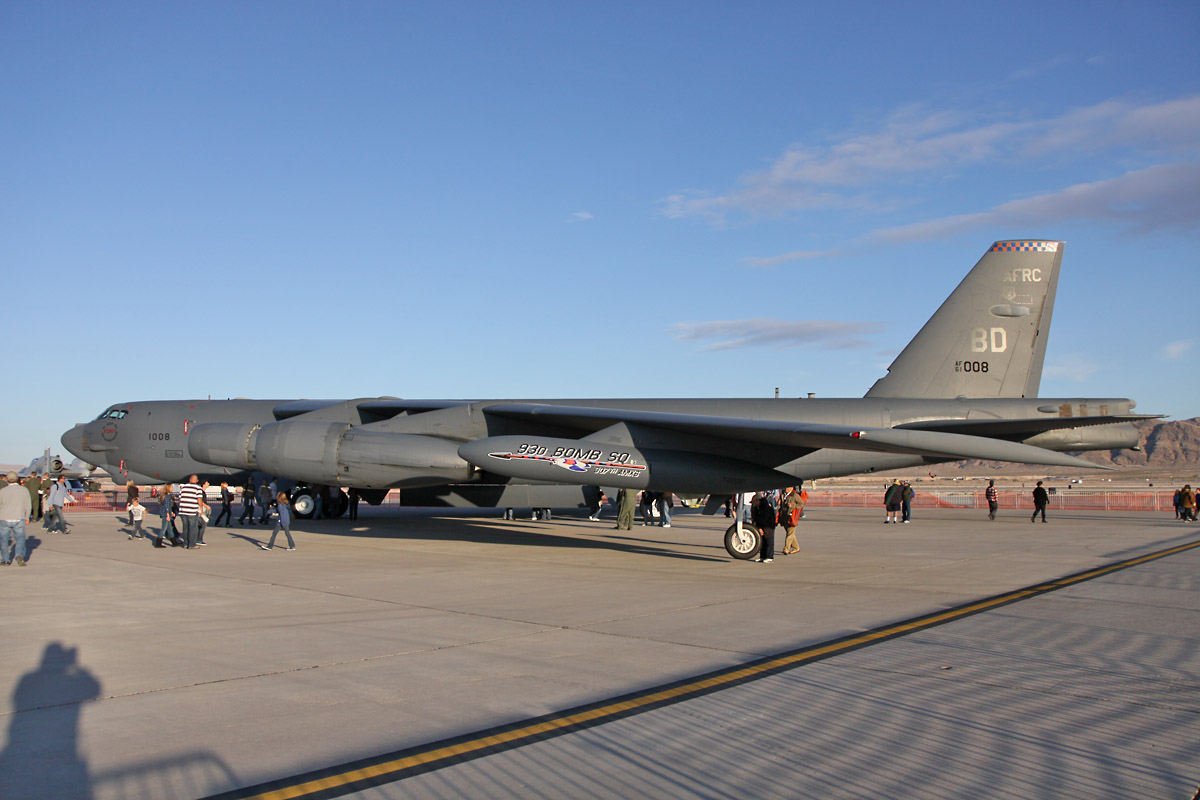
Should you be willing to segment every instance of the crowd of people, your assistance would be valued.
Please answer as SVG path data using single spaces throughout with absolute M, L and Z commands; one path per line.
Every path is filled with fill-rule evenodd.
M 193 551 L 206 546 L 205 533 L 209 525 L 231 527 L 233 504 L 238 497 L 226 481 L 219 485 L 219 509 L 214 520 L 208 497 L 210 482 L 192 474 L 185 483 L 169 484 L 151 489 L 151 500 L 157 500 L 159 523 L 156 531 L 149 528 L 148 509 L 142 502 L 140 488 L 130 480 L 126 486 L 126 505 L 129 540 L 152 538 L 155 548 L 177 547 Z M 1 493 L 5 499 L 0 504 L 0 566 L 11 564 L 26 565 L 26 524 L 41 520 L 47 533 L 71 534 L 64 511 L 66 506 L 76 501 L 64 475 L 52 481 L 48 474 L 19 478 L 15 472 L 10 472 Z M 269 542 L 258 544 L 264 550 L 272 550 L 281 530 L 287 541 L 287 552 L 297 549 L 290 529 L 294 512 L 288 493 L 280 490 L 274 478 L 266 477 L 257 483 L 250 477 L 240 494 L 242 510 L 238 525 L 264 525 L 275 522 Z M 331 518 L 338 513 L 330 496 L 330 487 L 316 487 L 314 518 Z M 359 492 L 351 489 L 349 496 L 350 519 L 356 519 Z
M 26 523 L 42 522 L 46 533 L 70 535 L 64 508 L 76 501 L 65 476 L 52 480 L 49 474 L 21 479 L 11 471 L 0 493 L 0 565 L 26 565 Z M 129 539 L 153 538 L 155 548 L 176 547 L 193 550 L 206 546 L 204 538 L 213 510 L 208 501 L 209 483 L 193 475 L 180 485 L 167 484 L 151 492 L 158 501 L 159 523 L 157 533 L 146 530 L 147 508 L 141 502 L 139 486 L 127 483 L 126 510 L 128 514 Z M 780 553 L 786 555 L 800 552 L 795 533 L 809 495 L 800 486 L 755 493 L 744 511 L 744 521 L 752 524 L 762 538 L 759 552 L 753 560 L 768 564 L 774 560 L 774 537 L 777 527 L 784 526 L 786 537 Z M 297 549 L 291 531 L 294 510 L 287 492 L 280 490 L 274 477 L 256 480 L 250 477 L 240 493 L 241 509 L 238 526 L 275 524 L 268 543 L 257 543 L 264 550 L 273 550 L 280 530 L 284 533 L 288 552 Z M 617 500 L 618 512 L 616 528 L 630 530 L 639 508 L 643 526 L 671 527 L 671 514 L 675 503 L 674 492 L 620 489 Z M 909 523 L 915 493 L 909 481 L 894 478 L 884 489 L 885 524 Z M 1176 520 L 1195 522 L 1200 495 L 1187 484 L 1173 494 Z M 239 498 L 224 480 L 219 485 L 219 510 L 212 525 L 232 528 L 232 505 Z M 316 487 L 313 518 L 332 517 L 338 514 L 327 487 Z M 1039 480 L 1031 493 L 1034 509 L 1030 522 L 1045 521 L 1050 494 Z M 608 497 L 595 486 L 588 519 L 598 522 Z M 989 519 L 996 519 L 1000 498 L 993 480 L 985 490 Z M 358 492 L 352 489 L 349 494 L 350 519 L 357 519 Z M 534 519 L 550 520 L 550 509 L 536 508 Z M 733 497 L 725 501 L 725 516 L 732 516 Z M 513 519 L 513 509 L 505 510 L 505 519 Z
M 752 560 L 763 563 L 771 563 L 774 559 L 774 534 L 778 526 L 784 526 L 786 538 L 781 552 L 786 555 L 796 553 L 800 550 L 795 534 L 796 528 L 803 516 L 809 494 L 800 487 L 790 487 L 780 490 L 762 491 L 754 494 L 742 512 L 744 522 L 751 524 L 760 534 L 762 543 L 758 555 Z M 671 527 L 671 515 L 674 504 L 674 492 L 660 491 L 621 489 L 617 499 L 618 513 L 616 529 L 632 530 L 636 508 L 640 510 L 643 526 Z M 595 498 L 588 518 L 594 521 L 599 520 L 606 496 L 595 486 Z M 726 517 L 732 517 L 736 497 L 730 496 L 724 501 Z
M 5 478 L 5 485 L 0 491 L 0 567 L 14 563 L 21 567 L 27 565 L 26 526 L 41 520 L 46 533 L 69 535 L 70 529 L 66 522 L 65 507 L 76 501 L 64 475 L 52 480 L 49 474 L 35 475 L 22 479 L 14 472 L 8 472 Z
M 155 548 L 178 547 L 193 550 L 206 546 L 204 535 L 210 523 L 212 508 L 208 501 L 209 481 L 202 481 L 194 473 L 187 481 L 177 486 L 167 483 L 158 492 L 160 525 L 154 543 Z M 295 543 L 291 533 L 292 507 L 287 492 L 280 491 L 274 478 L 263 478 L 257 487 L 252 476 L 241 492 L 242 511 L 238 525 L 268 524 L 273 518 L 275 526 L 268 544 L 258 543 L 263 550 L 272 550 L 277 536 L 282 529 L 288 542 L 287 551 L 295 551 Z M 145 507 L 140 504 L 140 489 L 131 480 L 126 487 L 130 529 L 129 539 L 143 538 L 146 534 L 142 531 L 141 522 L 145 515 Z M 227 527 L 232 527 L 232 507 L 235 497 L 227 482 L 221 481 L 219 491 L 220 509 L 212 524 L 219 527 L 223 518 Z M 255 514 L 256 504 L 259 510 L 257 520 Z
M 1185 484 L 1181 489 L 1175 491 L 1173 501 L 1177 521 L 1197 521 L 1196 513 L 1198 501 L 1197 494 L 1189 484 Z

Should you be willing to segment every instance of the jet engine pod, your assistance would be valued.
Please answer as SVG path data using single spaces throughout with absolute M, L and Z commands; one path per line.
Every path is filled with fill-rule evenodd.
M 468 482 L 473 476 L 476 470 L 457 454 L 457 441 L 428 436 L 353 429 L 342 435 L 338 456 L 341 484 L 363 488 L 413 487 Z
M 638 448 L 587 441 L 526 436 L 497 436 L 469 442 L 457 448 L 459 455 L 480 468 L 504 476 L 527 480 L 636 489 L 672 490 L 677 492 L 730 493 L 790 485 L 796 479 L 772 469 L 740 460 L 711 454 Z
M 457 455 L 457 443 L 436 437 L 365 430 L 341 423 L 288 421 L 267 424 L 257 432 L 254 453 L 259 469 L 290 479 L 322 484 L 352 486 L 366 489 L 432 485 L 469 481 L 475 470 Z
M 205 463 L 237 469 L 254 469 L 258 466 L 255 457 L 255 438 L 260 426 L 256 424 L 226 423 L 203 423 L 192 427 L 187 438 L 189 455 L 195 460 Z
M 1139 443 L 1139 432 L 1131 422 L 1055 430 L 1042 433 L 1024 441 L 1025 443 L 1053 450 L 1070 450 L 1129 449 L 1137 447 Z

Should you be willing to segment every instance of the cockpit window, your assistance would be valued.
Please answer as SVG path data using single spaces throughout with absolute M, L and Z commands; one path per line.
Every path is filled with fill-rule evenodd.
M 122 419 L 127 415 L 128 410 L 124 409 L 108 409 L 96 419 Z

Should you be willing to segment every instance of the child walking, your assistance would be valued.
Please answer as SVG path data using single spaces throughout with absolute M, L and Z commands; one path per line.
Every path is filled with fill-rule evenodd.
M 133 531 L 129 534 L 128 539 L 140 539 L 145 537 L 142 531 L 142 524 L 145 514 L 145 507 L 141 505 L 138 496 L 135 494 L 130 497 L 127 508 L 133 527 Z

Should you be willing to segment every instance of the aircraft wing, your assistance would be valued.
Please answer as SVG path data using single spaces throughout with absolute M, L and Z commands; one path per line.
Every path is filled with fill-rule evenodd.
M 941 459 L 980 459 L 1097 469 L 1098 465 L 1076 457 L 1018 442 L 956 432 L 894 428 L 880 428 L 648 411 L 518 403 L 486 405 L 483 413 L 522 422 L 535 438 L 538 427 L 580 430 L 583 441 L 620 442 L 637 448 L 660 432 L 701 438 L 700 450 L 719 456 L 741 455 L 747 444 L 764 445 L 774 464 L 761 464 L 772 467 L 822 448 L 929 456 Z M 487 455 L 518 443 L 519 436 L 488 437 L 463 445 L 458 453 L 469 462 L 504 474 Z M 778 461 L 780 448 L 794 450 L 784 461 Z M 604 433 L 615 426 L 623 426 L 605 438 Z M 686 449 L 696 453 L 695 446 Z
M 377 421 L 404 414 L 412 414 L 470 404 L 465 400 L 408 400 L 392 397 L 381 397 L 352 402 L 355 408 L 369 421 Z M 273 409 L 275 420 L 280 421 L 294 418 L 317 411 L 345 404 L 345 400 L 297 400 L 281 403 Z

